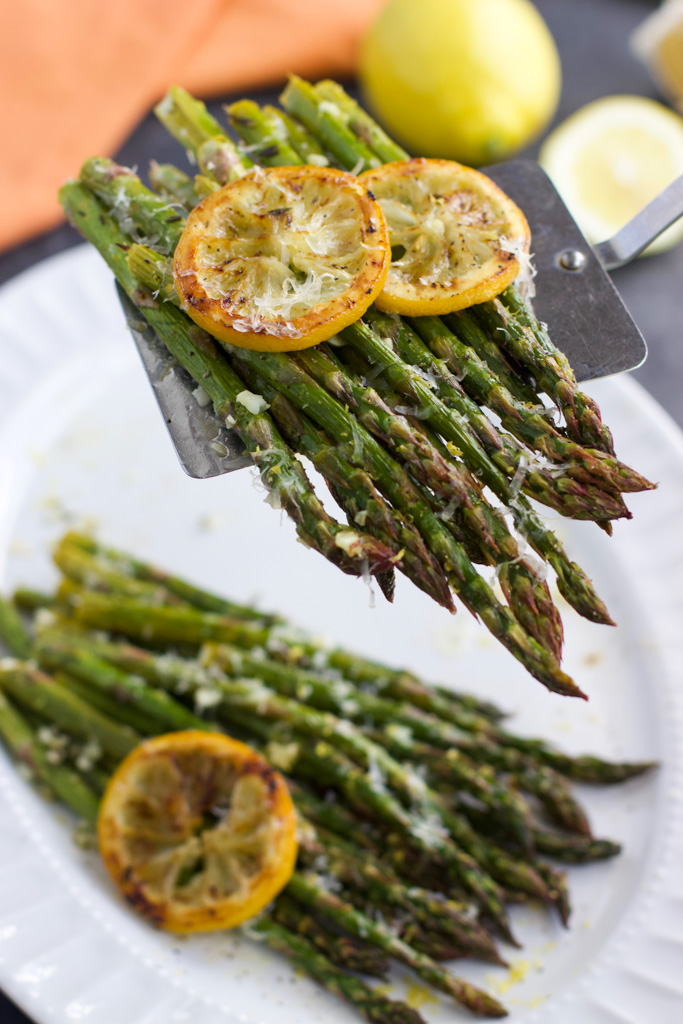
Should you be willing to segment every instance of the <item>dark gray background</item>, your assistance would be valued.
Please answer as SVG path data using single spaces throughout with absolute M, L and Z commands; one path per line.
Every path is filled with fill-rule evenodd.
M 586 103 L 607 94 L 630 93 L 657 96 L 656 90 L 644 69 L 629 53 L 628 41 L 631 31 L 656 6 L 647 0 L 535 0 L 556 38 L 562 60 L 564 82 L 556 123 Z M 640 260 L 614 274 L 615 281 L 649 345 L 650 353 L 646 364 L 634 374 L 683 426 L 683 245 L 663 255 Z M 116 156 L 122 163 L 145 168 L 152 156 L 160 161 L 181 162 L 179 147 L 150 115 L 134 131 Z M 0 282 L 5 281 L 42 259 L 79 242 L 79 238 L 71 228 L 64 226 L 23 245 L 0 255 Z M 0 994 L 0 1024 L 29 1024 L 28 1019 Z M 217 101 L 212 107 L 218 115 L 221 104 Z M 273 94 L 264 94 L 262 98 L 273 101 Z M 537 147 L 531 147 L 527 155 L 535 155 Z

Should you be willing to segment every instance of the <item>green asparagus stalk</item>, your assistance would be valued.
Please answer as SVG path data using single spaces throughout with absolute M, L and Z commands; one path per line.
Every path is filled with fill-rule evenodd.
M 528 304 L 524 302 L 513 285 L 504 292 L 500 300 L 504 309 L 496 308 L 498 323 L 491 324 L 494 330 L 503 329 L 495 334 L 498 341 L 505 337 L 512 352 L 533 374 L 541 387 L 556 403 L 565 416 L 569 433 L 578 443 L 614 455 L 611 433 L 602 423 L 599 409 L 593 399 L 578 391 L 574 374 L 565 357 L 552 343 L 544 326 L 537 320 Z M 318 98 L 333 104 L 343 125 L 350 130 L 383 162 L 407 159 L 408 154 L 388 137 L 370 116 L 336 82 L 324 81 L 314 86 Z M 500 369 L 497 343 L 492 343 L 495 347 L 483 346 L 494 359 L 497 373 Z M 481 307 L 490 315 L 495 302 Z M 478 353 L 485 358 L 483 349 Z
M 60 728 L 76 736 L 95 740 L 105 753 L 118 760 L 122 759 L 136 746 L 141 738 L 132 729 L 115 723 L 86 702 L 45 673 L 24 662 L 4 660 L 0 665 L 0 689 L 11 696 L 16 702 L 53 722 Z
M 418 531 L 400 512 L 389 505 L 379 491 L 368 473 L 350 463 L 324 433 L 271 386 L 255 375 L 245 372 L 244 376 L 249 386 L 269 402 L 270 412 L 290 446 L 309 458 L 317 470 L 323 475 L 334 498 L 347 515 L 350 523 L 362 523 L 364 530 L 371 533 L 395 552 L 397 569 L 449 611 L 453 611 L 454 605 L 446 578 L 437 560 L 428 550 Z
M 321 883 L 313 876 L 295 872 L 289 884 L 290 891 L 295 898 L 356 935 L 374 943 L 395 958 L 414 970 L 427 983 L 451 996 L 458 1002 L 480 1016 L 501 1017 L 507 1013 L 495 999 L 473 986 L 451 975 L 430 958 L 419 953 L 402 940 L 396 937 L 390 929 L 366 916 L 334 894 L 327 892 Z
M 76 622 L 91 628 L 107 630 L 149 643 L 161 643 L 199 646 L 209 639 L 250 647 L 266 645 L 270 635 L 269 628 L 257 621 L 249 621 L 189 607 L 152 605 L 123 596 L 102 594 L 89 591 L 78 591 L 73 609 L 73 616 Z
M 383 977 L 389 969 L 390 960 L 388 956 L 376 947 L 348 934 L 335 935 L 327 931 L 285 891 L 275 901 L 272 917 L 276 922 L 290 931 L 307 939 L 316 950 L 338 967 L 376 977 Z
M 24 718 L 11 704 L 0 691 L 0 735 L 19 762 L 23 763 L 36 777 L 44 785 L 88 824 L 93 826 L 96 821 L 99 803 L 97 797 L 81 778 L 79 774 L 67 766 L 60 764 L 51 764 L 47 757 L 46 752 Z
M 549 562 L 557 574 L 558 586 L 562 594 L 578 612 L 593 621 L 611 623 L 607 610 L 595 592 L 589 579 L 575 563 L 570 562 L 558 540 L 538 517 L 522 494 L 515 494 L 510 483 L 490 460 L 483 449 L 470 436 L 461 419 L 439 399 L 406 359 L 407 351 L 395 352 L 386 336 L 382 337 L 366 325 L 358 323 L 342 332 L 344 338 L 386 374 L 392 386 L 412 399 L 428 414 L 428 421 L 446 440 L 451 442 L 466 454 L 468 465 L 481 475 L 482 480 L 512 509 L 515 525 L 541 556 Z M 405 327 L 389 320 L 391 334 L 400 350 L 405 345 L 413 349 L 416 336 Z M 373 323 L 378 322 L 373 314 Z
M 568 433 L 582 444 L 613 454 L 614 450 L 610 431 L 602 422 L 599 408 L 593 399 L 579 391 L 574 374 L 565 356 L 553 344 L 544 325 L 539 322 L 516 288 L 512 285 L 497 300 L 484 304 L 477 310 L 477 314 L 490 331 L 495 331 L 500 341 L 535 377 L 540 388 L 553 399 L 565 418 Z
M 159 584 L 150 583 L 122 573 L 102 559 L 96 558 L 81 546 L 72 542 L 68 534 L 60 540 L 53 552 L 53 560 L 64 575 L 78 584 L 85 586 L 93 590 L 116 593 L 155 604 L 174 605 L 185 605 L 184 601 Z
M 394 757 L 407 759 L 425 766 L 427 779 L 432 787 L 438 791 L 446 784 L 458 791 L 469 793 L 494 813 L 504 832 L 512 836 L 526 849 L 533 848 L 533 833 L 529 809 L 525 802 L 512 786 L 500 782 L 490 768 L 484 765 L 477 765 L 454 745 L 445 751 L 425 743 L 415 742 L 410 731 L 400 724 L 391 724 L 380 730 L 373 731 L 371 735 L 377 742 L 386 747 Z
M 96 688 L 81 679 L 57 669 L 54 673 L 54 678 L 61 686 L 75 695 L 113 722 L 127 726 L 140 736 L 150 736 L 159 731 L 159 721 L 132 705 L 130 701 L 125 699 L 125 694 L 112 695 Z
M 576 780 L 601 784 L 617 783 L 644 773 L 656 766 L 655 762 L 610 762 L 591 756 L 572 757 L 556 750 L 543 741 L 518 737 L 497 727 L 485 717 L 487 706 L 459 704 L 450 692 L 443 689 L 433 691 L 410 673 L 389 668 L 341 649 L 325 652 L 303 639 L 286 640 L 269 629 L 192 609 L 169 609 L 147 605 L 133 600 L 81 591 L 72 613 L 76 621 L 92 628 L 118 632 L 143 641 L 198 646 L 208 639 L 244 647 L 263 647 L 276 657 L 292 662 L 302 658 L 309 664 L 314 658 L 318 667 L 340 670 L 350 680 L 371 688 L 375 693 L 411 703 L 460 727 L 460 733 L 443 732 L 441 742 L 457 747 L 478 762 L 489 762 L 504 771 L 519 773 L 535 795 L 552 794 L 561 781 L 556 772 Z M 111 645 L 105 657 L 116 660 L 134 674 L 144 674 L 149 654 L 138 649 Z M 180 677 L 190 663 L 177 659 L 176 673 Z M 432 731 L 429 742 L 438 742 L 438 734 Z M 174 664 L 166 655 L 165 663 Z M 170 670 L 166 682 L 174 675 Z
M 518 736 L 498 727 L 494 731 L 497 742 L 523 753 L 563 775 L 576 781 L 600 784 L 619 783 L 643 774 L 658 766 L 656 761 L 637 762 L 612 762 L 590 755 L 571 756 L 558 751 L 543 740 Z
M 360 1012 L 365 1019 L 376 1024 L 425 1024 L 418 1012 L 401 1002 L 392 1000 L 378 993 L 361 980 L 344 972 L 320 952 L 302 935 L 294 933 L 270 917 L 263 917 L 249 925 L 249 934 L 264 941 L 273 949 L 289 958 L 298 966 L 313 977 L 332 993 L 349 1002 Z
M 134 172 L 105 158 L 95 157 L 84 162 L 79 175 L 79 183 L 99 198 L 106 197 L 110 200 L 109 208 L 111 216 L 124 236 L 121 240 L 125 243 L 132 241 L 145 242 L 170 254 L 174 252 L 185 224 L 185 212 L 183 208 L 154 193 L 145 187 Z M 68 184 L 63 194 L 76 197 L 76 185 Z
M 315 135 L 324 119 L 328 147 L 348 170 L 361 158 L 367 167 L 367 148 L 383 162 L 405 159 L 408 155 L 390 139 L 376 124 L 336 83 L 324 82 L 313 87 L 294 78 L 281 98 L 286 108 L 295 103 L 306 109 L 307 123 Z M 560 364 L 564 374 L 560 388 L 570 389 L 571 398 L 564 397 L 564 411 L 569 410 L 576 422 L 575 409 L 581 420 L 581 428 L 573 431 L 574 440 L 613 455 L 610 435 L 602 426 L 598 410 L 594 402 L 581 394 L 575 403 L 572 396 L 576 390 L 576 383 L 566 362 L 554 347 L 541 326 L 513 289 L 509 291 L 528 318 L 528 333 L 536 335 L 546 362 L 540 360 L 542 369 L 553 358 Z M 630 481 L 625 471 L 622 484 L 630 484 L 638 488 L 647 482 L 636 474 Z M 552 397 L 557 397 L 552 384 L 544 388 Z M 335 137 L 344 143 L 338 151 L 334 147 Z M 358 145 L 355 149 L 348 133 L 356 137 Z M 568 414 L 567 419 L 572 433 L 572 416 Z M 538 364 L 531 367 L 538 373 Z
M 569 836 L 557 834 L 540 829 L 535 829 L 534 834 L 535 844 L 538 852 L 566 863 L 573 864 L 582 864 L 611 858 L 619 854 L 622 848 L 620 844 L 612 841 L 596 839 L 575 835 Z
M 365 778 L 353 780 L 362 787 L 364 800 L 368 798 L 387 815 L 392 825 L 412 836 L 415 831 L 424 849 L 434 851 L 447 860 L 450 867 L 469 883 L 503 930 L 507 929 L 504 911 L 497 897 L 497 887 L 470 857 L 462 854 L 448 838 L 446 830 L 450 825 L 466 832 L 463 821 L 442 808 L 438 798 L 430 794 L 424 783 L 413 771 L 402 766 L 350 724 L 328 713 L 319 712 L 296 701 L 280 696 L 260 683 L 247 680 L 231 682 L 224 678 L 215 678 L 211 684 L 219 699 L 221 708 L 255 711 L 263 718 L 287 723 L 315 739 L 328 741 L 365 769 Z M 135 707 L 173 728 L 207 728 L 207 724 L 167 694 L 91 655 L 75 637 L 52 635 L 46 631 L 38 639 L 35 652 L 41 663 L 52 669 L 60 668 L 105 691 L 125 693 Z M 386 773 L 388 783 L 415 805 L 415 811 L 405 810 L 380 781 L 373 777 L 373 771 Z M 191 694 L 200 688 L 200 681 L 187 675 L 183 682 Z M 445 825 L 438 828 L 429 825 L 425 817 L 443 816 Z M 507 867 L 500 855 L 491 860 L 497 870 Z M 467 840 L 474 844 L 474 837 L 467 833 Z
M 328 347 L 323 345 L 298 353 L 297 360 L 310 376 L 353 410 L 361 423 L 385 445 L 423 484 L 434 489 L 441 497 L 466 507 L 471 505 L 467 487 L 455 463 L 448 463 L 426 437 L 420 435 L 403 416 L 393 413 L 374 390 L 348 374 L 335 359 Z
M 335 793 L 333 800 L 321 799 L 308 788 L 289 779 L 288 785 L 297 809 L 306 821 L 321 827 L 328 832 L 352 843 L 355 848 L 363 853 L 367 851 L 375 855 L 379 853 L 382 841 L 381 835 L 375 826 L 358 818 L 351 810 L 338 800 Z M 272 747 L 266 746 L 266 755 L 272 763 L 277 763 L 277 752 Z
M 534 675 L 550 689 L 568 695 L 581 696 L 581 691 L 559 668 L 554 658 L 524 631 L 505 607 L 498 602 L 493 592 L 469 561 L 463 548 L 452 536 L 428 506 L 401 467 L 393 461 L 349 411 L 314 382 L 312 378 L 286 357 L 273 353 L 264 354 L 232 349 L 231 354 L 237 362 L 253 366 L 299 408 L 304 410 L 337 441 L 348 458 L 371 473 L 382 491 L 392 504 L 411 515 L 432 552 L 438 557 L 447 573 L 452 587 L 471 611 L 478 615 L 493 634 Z
M 267 105 L 263 109 L 265 114 L 280 121 L 283 131 L 283 137 L 295 151 L 298 157 L 297 162 L 309 163 L 318 166 L 329 166 L 329 161 L 322 148 L 316 139 L 301 122 L 294 118 L 278 107 Z
M 544 879 L 550 892 L 552 901 L 555 905 L 564 926 L 568 927 L 571 914 L 571 905 L 568 890 L 567 881 L 565 873 L 544 863 L 539 862 L 535 865 L 539 873 Z
M 445 315 L 441 318 L 446 327 L 474 350 L 491 372 L 517 400 L 525 403 L 543 414 L 547 415 L 537 391 L 521 376 L 519 364 L 512 366 L 508 355 L 481 325 L 470 310 L 466 309 L 455 313 Z M 455 360 L 445 360 L 450 369 L 457 374 Z
M 460 735 L 456 748 L 444 751 L 434 768 L 435 773 L 445 775 L 449 761 L 459 758 L 463 752 L 478 764 L 488 764 L 505 773 L 509 773 L 520 788 L 538 798 L 552 820 L 571 831 L 590 836 L 590 827 L 584 811 L 560 775 L 547 765 L 534 760 L 534 756 L 500 744 L 496 737 L 480 735 L 476 736 Z
M 220 125 L 208 111 L 204 103 L 196 99 L 179 86 L 170 87 L 166 95 L 155 108 L 155 112 L 160 121 L 185 148 L 191 160 L 196 159 L 203 175 L 217 180 L 220 185 L 241 177 L 254 165 L 246 154 L 240 154 L 233 142 L 227 136 Z
M 348 889 L 367 893 L 371 905 L 385 906 L 410 914 L 426 934 L 435 931 L 446 936 L 462 956 L 472 956 L 499 964 L 504 963 L 486 930 L 471 916 L 468 904 L 457 903 L 416 886 L 407 887 L 394 871 L 376 858 L 331 834 L 313 830 L 307 822 L 300 838 L 300 850 L 312 868 L 323 859 L 325 873 L 335 878 Z
M 180 204 L 187 213 L 197 204 L 197 196 L 194 190 L 194 185 L 191 177 L 174 165 L 167 163 L 159 164 L 156 160 L 151 160 L 148 174 L 151 186 L 158 194 L 170 201 Z
M 489 615 L 487 625 L 490 630 L 494 626 L 493 632 L 495 632 L 501 640 L 502 636 L 507 636 L 509 641 L 511 638 L 511 631 L 501 628 L 503 624 L 500 621 L 500 616 L 494 615 Z M 256 367 L 252 353 L 245 354 L 245 350 L 237 350 L 231 349 L 229 345 L 228 348 L 233 356 L 244 362 L 247 367 L 251 366 Z M 263 377 L 264 375 L 274 386 L 279 386 L 278 382 L 269 377 L 267 373 L 264 373 L 264 367 L 262 359 L 260 369 Z M 443 535 L 439 538 L 434 534 L 433 525 L 431 534 L 432 544 L 436 539 L 437 543 L 440 541 L 439 547 L 443 548 Z M 330 428 L 327 423 L 318 419 L 318 425 L 324 427 L 329 430 Z M 292 87 L 295 92 L 300 85 L 300 83 L 291 83 Z M 294 394 L 290 391 L 287 396 L 294 400 L 295 398 Z M 477 608 L 475 603 L 473 610 L 478 611 L 481 615 L 481 609 Z M 422 524 L 419 523 L 424 536 L 426 535 Z M 455 586 L 455 590 L 462 590 L 462 581 L 461 583 L 461 587 Z M 448 556 L 450 561 L 454 561 L 452 554 Z M 473 577 L 470 577 L 470 581 L 465 582 L 474 583 Z M 396 504 L 395 498 L 390 496 L 393 503 Z M 464 555 L 464 551 L 460 550 L 460 556 Z M 476 580 L 480 582 L 480 578 L 476 574 Z M 470 586 L 470 598 L 472 595 L 472 589 Z M 279 373 L 278 368 L 275 368 L 275 373 Z M 435 554 L 440 554 L 432 548 Z M 451 582 L 454 587 L 454 582 L 452 578 Z M 439 556 L 443 559 L 443 553 Z M 485 623 L 485 616 L 482 614 L 484 621 Z M 303 92 L 307 91 L 304 87 Z M 281 365 L 280 372 L 283 369 Z M 302 86 L 306 86 L 304 82 Z M 305 121 L 305 117 L 301 119 Z M 424 540 L 428 540 L 426 536 Z M 486 595 L 490 597 L 494 595 Z M 516 656 L 520 656 L 518 653 Z M 481 604 L 480 600 L 478 603 Z M 469 567 L 471 568 L 471 563 Z M 472 608 L 471 603 L 470 606 Z
M 289 114 L 297 118 L 320 142 L 325 149 L 331 153 L 342 167 L 357 173 L 370 168 L 380 166 L 381 162 L 364 143 L 357 139 L 351 131 L 343 125 L 330 105 L 320 101 L 312 85 L 296 76 L 292 75 L 284 92 L 280 98 L 282 105 Z
M 337 442 L 343 454 L 353 463 L 371 473 L 391 502 L 413 517 L 432 552 L 440 559 L 452 586 L 471 610 L 480 617 L 493 634 L 534 675 L 550 689 L 566 695 L 585 696 L 559 667 L 555 658 L 521 628 L 507 608 L 499 603 L 491 589 L 473 567 L 464 550 L 430 509 L 408 477 L 346 408 L 325 391 L 301 368 L 284 354 L 255 352 L 226 345 L 228 352 L 238 364 L 261 375 L 299 408 L 315 419 Z
M 236 399 L 244 390 L 244 384 L 224 359 L 220 359 L 213 340 L 170 303 L 159 306 L 147 296 L 140 313 L 159 334 L 169 350 L 208 393 L 220 415 L 229 416 L 257 465 L 264 484 L 294 520 L 300 537 L 344 571 L 359 576 L 369 565 L 369 572 L 392 569 L 392 553 L 373 538 L 335 522 L 319 502 L 301 466 L 278 434 L 267 413 L 252 413 Z M 126 236 L 118 232 L 95 200 L 78 185 L 68 184 L 61 189 L 60 198 L 67 215 L 78 228 L 100 251 L 133 301 L 139 297 L 139 284 L 129 271 L 124 250 L 128 241 Z M 133 195 L 141 195 L 142 186 L 131 174 L 118 179 L 117 188 L 126 189 L 131 185 Z M 99 192 L 115 203 L 116 189 L 107 190 L 114 179 L 104 173 Z
M 287 129 L 279 118 L 263 109 L 253 101 L 244 99 L 225 108 L 231 125 L 246 145 L 242 152 L 247 152 L 259 163 L 268 161 L 270 166 L 290 166 L 300 163 L 298 155 L 294 149 L 289 146 Z
M 31 640 L 18 611 L 15 601 L 4 598 L 0 594 L 0 641 L 11 654 L 19 658 L 25 658 L 29 656 L 31 645 Z
M 589 450 L 558 432 L 545 416 L 536 411 L 536 405 L 529 408 L 527 404 L 516 399 L 488 369 L 475 350 L 448 329 L 442 320 L 436 317 L 416 317 L 409 320 L 410 325 L 439 358 L 443 359 L 460 378 L 466 391 L 478 402 L 487 406 L 500 417 L 503 427 L 525 444 L 553 461 L 569 464 L 577 476 L 580 467 L 583 482 L 596 485 L 611 492 L 644 490 L 652 486 L 637 473 L 603 452 Z M 465 322 L 463 318 L 451 321 L 463 332 Z
M 587 816 L 561 777 L 552 769 L 546 766 L 541 769 L 534 764 L 530 764 L 521 771 L 515 774 L 515 779 L 520 787 L 538 798 L 552 821 L 570 831 L 589 838 L 591 837 L 591 829 Z
M 426 685 L 415 674 L 405 669 L 395 669 L 339 647 L 328 651 L 320 650 L 313 655 L 317 667 L 327 667 L 341 672 L 348 679 L 379 695 L 406 701 L 445 720 L 458 724 L 463 711 L 496 721 L 506 716 L 497 706 L 466 694 L 443 687 Z
M 265 625 L 274 625 L 282 621 L 281 617 L 272 613 L 266 613 L 256 608 L 235 603 L 205 590 L 182 578 L 168 573 L 154 565 L 97 542 L 91 536 L 70 530 L 62 539 L 60 545 L 76 546 L 97 559 L 99 563 L 112 569 L 118 573 L 151 584 L 165 592 L 169 592 L 182 602 L 189 604 L 203 610 L 240 619 L 256 620 Z
M 406 363 L 418 367 L 435 386 L 435 393 L 446 407 L 459 415 L 461 430 L 472 433 L 471 442 L 475 455 L 480 447 L 498 472 L 508 479 L 513 494 L 521 492 L 572 518 L 599 520 L 629 516 L 621 497 L 574 478 L 568 467 L 556 468 L 551 472 L 532 461 L 513 438 L 497 430 L 477 404 L 464 390 L 445 362 L 438 358 L 405 322 L 371 308 L 364 316 L 388 346 L 395 347 L 400 358 Z M 424 393 L 414 394 L 410 378 L 400 375 L 397 367 L 392 365 L 392 385 L 414 402 L 417 409 L 431 412 L 430 424 L 444 433 L 444 437 L 466 452 L 451 436 L 453 427 L 436 414 L 439 408 L 424 404 Z M 509 503 L 500 481 L 492 490 Z M 382 369 L 381 353 L 376 352 L 374 362 Z
M 30 588 L 21 586 L 16 589 L 13 596 L 13 600 L 16 607 L 26 612 L 34 612 L 40 609 L 50 609 L 55 607 L 57 603 L 56 598 L 43 592 Z
M 363 109 L 346 92 L 336 81 L 324 80 L 314 86 L 315 93 L 320 100 L 337 108 L 333 113 L 340 117 L 341 122 L 355 135 L 368 146 L 372 153 L 383 163 L 408 159 L 408 153 L 395 143 Z
M 39 636 L 34 648 L 34 655 L 42 666 L 51 670 L 62 670 L 110 695 L 118 696 L 157 721 L 159 727 L 169 729 L 196 729 L 205 730 L 213 728 L 198 716 L 191 712 L 168 694 L 145 683 L 141 678 L 130 675 L 78 648 L 77 644 L 66 636 L 59 636 L 45 632 Z

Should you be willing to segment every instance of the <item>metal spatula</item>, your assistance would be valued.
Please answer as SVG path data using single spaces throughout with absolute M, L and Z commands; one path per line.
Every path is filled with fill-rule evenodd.
M 580 382 L 635 368 L 646 359 L 647 345 L 606 272 L 635 259 L 656 237 L 683 214 L 683 175 L 647 206 L 614 237 L 592 248 L 586 241 L 564 203 L 545 172 L 534 161 L 514 161 L 489 168 L 486 173 L 522 208 L 529 222 L 537 277 L 534 312 L 546 324 L 555 343 L 567 356 Z M 186 474 L 201 480 L 230 472 L 251 464 L 238 437 L 215 416 L 211 408 L 202 408 L 196 398 L 197 384 L 178 366 L 151 329 L 142 324 L 139 313 L 119 288 L 119 298 L 172 441 Z

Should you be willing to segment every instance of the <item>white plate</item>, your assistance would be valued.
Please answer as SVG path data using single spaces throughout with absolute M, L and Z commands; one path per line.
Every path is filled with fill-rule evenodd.
M 265 505 L 249 470 L 202 483 L 183 477 L 123 326 L 109 274 L 94 253 L 82 247 L 46 261 L 0 291 L 0 578 L 4 590 L 20 582 L 48 588 L 55 580 L 46 550 L 67 524 L 95 525 L 109 542 L 139 553 L 237 599 L 256 599 L 313 629 L 384 660 L 413 667 L 426 677 L 478 691 L 516 711 L 515 729 L 553 738 L 568 750 L 626 758 L 660 757 L 664 767 L 653 775 L 614 789 L 585 790 L 584 796 L 597 833 L 624 841 L 626 851 L 615 861 L 569 871 L 575 913 L 567 933 L 546 913 L 521 909 L 512 915 L 525 949 L 509 952 L 514 971 L 464 963 L 458 971 L 504 999 L 515 1022 L 554 1024 L 679 1024 L 683 1017 L 683 836 L 681 828 L 682 588 L 683 443 L 676 427 L 643 391 L 626 379 L 603 382 L 594 388 L 625 459 L 662 483 L 658 493 L 633 496 L 634 521 L 617 524 L 612 541 L 590 524 L 561 524 L 570 553 L 592 574 L 618 623 L 616 630 L 592 626 L 566 609 L 566 666 L 592 698 L 588 704 L 552 696 L 533 680 L 463 610 L 453 619 L 400 577 L 395 605 L 370 608 L 365 584 L 348 578 L 296 542 L 292 526 Z M 19 778 L 3 754 L 0 764 L 0 985 L 41 1024 L 158 1024 L 176 1021 L 278 1023 L 354 1021 L 355 1014 L 261 947 L 231 935 L 178 941 L 146 927 L 118 900 L 95 858 L 75 848 L 67 814 L 46 804 Z M 460 1011 L 445 1001 L 425 1002 L 423 1012 L 431 1022 L 458 1019 Z M 405 992 L 407 970 L 393 974 L 396 995 Z

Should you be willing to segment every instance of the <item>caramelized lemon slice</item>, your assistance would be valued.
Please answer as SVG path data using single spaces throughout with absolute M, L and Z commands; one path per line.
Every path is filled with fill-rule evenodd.
M 297 856 L 296 815 L 285 781 L 255 750 L 222 734 L 188 731 L 159 736 L 138 745 L 118 767 L 105 792 L 98 820 L 98 844 L 106 866 L 119 889 L 137 910 L 164 929 L 179 933 L 231 928 L 258 913 L 290 880 Z
M 355 176 L 341 170 L 304 166 L 257 169 L 205 198 L 190 214 L 174 256 L 174 278 L 177 291 L 187 315 L 217 338 L 240 347 L 266 351 L 298 350 L 319 343 L 359 318 L 382 290 L 390 262 L 388 234 L 382 210 Z
M 520 272 L 519 256 L 528 252 L 530 238 L 528 225 L 522 211 L 485 174 L 451 161 L 419 158 L 387 164 L 363 174 L 359 178 L 381 204 L 389 227 L 392 261 L 384 289 L 375 304 L 382 310 L 415 316 L 448 313 L 490 299 L 504 290 Z

